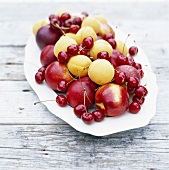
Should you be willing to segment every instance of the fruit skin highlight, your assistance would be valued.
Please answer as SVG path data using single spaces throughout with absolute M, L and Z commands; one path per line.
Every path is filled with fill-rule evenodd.
M 112 83 L 101 86 L 96 92 L 95 97 L 96 106 L 100 109 L 104 111 L 107 116 L 112 116 L 112 117 L 121 115 L 125 113 L 129 106 L 129 96 L 125 87 Z
M 69 105 L 74 108 L 75 107 L 80 104 L 84 104 L 84 95 L 85 95 L 85 104 L 87 108 L 87 109 L 91 107 L 92 107 L 92 106 L 94 102 L 94 98 L 95 94 L 96 84 L 92 82 L 89 78 L 90 77 L 83 77 L 76 80 L 69 85 L 68 89 L 66 94 Z M 82 88 L 85 88 L 87 95 L 86 97 L 86 94 L 84 94 L 84 90 L 84 89 Z
M 108 61 L 104 59 L 100 59 L 93 61 L 89 67 L 88 74 L 89 78 L 94 82 L 99 85 L 101 85 L 111 82 L 114 76 L 114 68 L 109 61 Z
M 87 56 L 83 55 L 77 55 L 72 57 L 71 57 L 69 61 L 68 62 L 67 66 L 69 71 L 75 76 L 79 77 L 80 75 L 80 77 L 87 76 L 88 72 L 88 69 L 90 65 L 92 62 Z
M 59 85 L 60 81 L 65 81 L 67 83 L 71 81 L 72 81 L 73 78 L 69 72 L 65 64 L 62 64 L 57 61 L 54 61 L 56 62 L 52 62 L 46 69 L 45 74 L 45 80 L 48 86 L 52 89 L 57 91 L 61 91 L 60 90 L 58 87 L 58 83 Z

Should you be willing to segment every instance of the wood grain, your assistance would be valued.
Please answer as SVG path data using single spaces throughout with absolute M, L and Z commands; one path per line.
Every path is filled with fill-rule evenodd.
M 169 170 L 169 115 L 168 106 L 169 92 L 168 88 L 169 84 L 169 57 L 169 28 L 169 1 L 162 1 L 156 2 L 151 1 L 113 2 L 83 2 L 73 3 L 69 2 L 31 3 L 0 3 L 1 18 L 0 19 L 0 169 L 7 170 L 13 169 L 30 170 L 38 169 L 83 170 L 111 170 L 109 169 L 118 170 L 146 170 Z M 129 33 L 144 50 L 147 55 L 153 70 L 156 74 L 158 87 L 159 88 L 157 104 L 157 112 L 148 125 L 144 127 L 102 137 L 97 137 L 78 132 L 66 123 L 49 112 L 43 104 L 33 105 L 33 103 L 39 100 L 25 78 L 24 71 L 24 48 L 29 37 L 32 33 L 32 26 L 35 21 L 42 18 L 46 18 L 49 14 L 54 13 L 62 7 L 66 7 L 70 9 L 74 12 L 87 11 L 91 14 L 102 14 L 114 25 L 127 34 Z

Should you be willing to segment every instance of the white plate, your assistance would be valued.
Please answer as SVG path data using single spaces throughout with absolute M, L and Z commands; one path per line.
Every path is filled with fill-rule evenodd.
M 145 82 L 148 90 L 148 94 L 145 99 L 145 103 L 142 105 L 141 110 L 138 114 L 131 114 L 128 112 L 118 117 L 109 117 L 105 118 L 102 122 L 95 122 L 90 125 L 83 123 L 81 119 L 78 118 L 74 115 L 73 110 L 70 106 L 62 107 L 58 106 L 55 101 L 44 102 L 43 104 L 47 107 L 49 111 L 66 122 L 78 131 L 96 136 L 103 136 L 123 131 L 136 128 L 142 127 L 148 124 L 151 118 L 155 115 L 156 111 L 156 100 L 158 88 L 157 87 L 155 74 L 153 72 L 146 56 L 142 49 L 139 46 L 139 51 L 135 59 L 136 61 L 142 64 L 145 75 L 141 82 L 144 86 Z M 47 100 L 55 100 L 57 94 L 47 86 L 45 82 L 40 85 L 36 83 L 34 77 L 37 70 L 41 67 L 40 60 L 40 51 L 36 44 L 33 34 L 29 39 L 27 44 L 25 48 L 25 59 L 24 66 L 25 74 L 26 78 L 30 85 L 38 96 L 40 101 Z M 116 32 L 116 39 L 120 39 L 124 41 L 127 36 L 118 30 Z M 131 45 L 135 45 L 129 36 L 126 46 L 130 47 Z

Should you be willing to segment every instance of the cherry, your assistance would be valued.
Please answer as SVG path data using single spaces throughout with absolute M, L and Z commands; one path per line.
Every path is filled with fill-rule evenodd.
M 103 52 L 99 52 L 97 55 L 97 58 L 109 60 L 109 55 L 107 51 L 101 51 Z
M 83 14 L 86 18 L 89 14 L 88 13 L 84 11 L 85 12 L 80 13 Z
M 133 94 L 135 92 L 135 88 L 129 87 L 127 87 L 127 91 L 129 94 Z
M 65 21 L 71 18 L 71 15 L 68 13 L 63 13 L 60 18 L 60 20 L 64 22 Z
M 140 104 L 137 102 L 133 102 L 129 105 L 129 109 L 130 113 L 131 113 L 135 114 L 139 112 L 141 108 Z
M 78 54 L 79 48 L 77 45 L 73 44 L 67 47 L 67 52 L 72 55 L 73 55 L 73 56 Z
M 58 84 L 58 89 L 62 92 L 66 92 L 68 87 L 67 84 L 67 82 L 63 80 L 61 80 Z
M 70 55 L 66 52 L 62 51 L 58 53 L 58 59 L 59 63 L 67 63 L 69 61 L 70 57 Z
M 139 98 L 138 96 L 134 95 L 133 97 L 133 101 L 136 102 L 140 103 L 138 104 L 143 104 L 145 100 L 145 98 L 143 97 Z
M 148 93 L 147 89 L 145 89 L 147 88 L 141 85 L 137 87 L 135 91 L 135 95 L 141 98 L 142 97 L 146 96 Z
M 134 67 L 137 69 L 142 69 L 142 65 L 139 63 L 135 63 Z
M 139 84 L 139 80 L 137 78 L 133 77 L 129 77 L 127 86 L 132 88 L 136 88 Z
M 114 79 L 115 83 L 118 83 L 116 84 L 121 85 L 125 83 L 127 78 L 126 79 L 126 74 L 123 72 L 119 72 L 115 71 Z
M 103 120 L 105 116 L 104 112 L 101 110 L 96 110 L 91 113 L 94 115 L 94 120 L 97 122 L 99 122 Z
M 69 19 L 64 22 L 64 26 L 67 27 L 71 27 L 72 24 L 73 26 L 73 19 L 71 18 Z
M 135 62 L 132 56 L 128 56 L 128 64 L 134 67 L 136 63 Z
M 77 25 L 81 26 L 82 20 L 80 17 L 75 17 L 73 20 L 73 24 L 76 25 Z
M 81 117 L 81 119 L 82 119 L 84 123 L 89 124 L 93 123 L 94 119 L 94 115 L 88 112 L 84 112 Z
M 45 73 L 46 67 L 42 66 L 42 67 L 38 69 L 38 72 L 42 72 L 43 76 L 45 76 Z
M 60 32 L 59 28 L 55 25 L 57 25 L 61 26 L 61 21 L 60 23 L 59 19 L 54 18 L 50 20 L 50 27 L 55 30 L 59 30 Z
M 141 79 L 142 77 L 143 79 L 144 73 L 142 69 L 138 69 L 138 71 L 140 75 Z
M 135 56 L 138 52 L 138 48 L 135 46 L 131 46 L 129 49 L 129 53 L 131 56 Z
M 97 35 L 97 40 L 103 39 L 103 37 L 99 35 Z
M 118 65 L 128 65 L 128 57 L 121 55 L 117 57 L 117 61 Z
M 82 113 L 86 112 L 84 104 L 78 104 L 78 105 L 74 107 L 74 113 L 77 117 L 81 118 Z
M 45 78 L 43 72 L 37 72 L 35 75 L 35 79 L 38 84 L 41 84 L 44 80 Z
M 88 51 L 85 49 L 80 49 L 79 53 L 82 55 L 88 56 Z
M 63 95 L 58 95 L 56 98 L 56 102 L 57 102 L 59 106 L 63 107 L 67 105 L 67 98 Z
M 80 28 L 80 26 L 78 25 L 71 25 L 70 28 L 70 32 L 76 34 Z
M 82 43 L 82 47 L 84 47 L 89 48 L 89 49 L 93 47 L 94 43 L 94 41 L 92 37 L 91 36 L 87 36 L 89 37 L 84 38 Z
M 52 13 L 49 17 L 49 21 L 53 21 L 51 20 L 55 19 L 59 20 L 59 17 L 57 15 L 53 14 Z
M 104 35 L 103 39 L 107 41 L 109 39 L 114 39 L 114 37 L 115 39 L 114 34 L 110 33 L 108 33 Z
M 108 39 L 107 41 L 112 47 L 114 50 L 116 48 L 116 44 L 117 45 L 115 40 L 111 38 L 112 39 Z

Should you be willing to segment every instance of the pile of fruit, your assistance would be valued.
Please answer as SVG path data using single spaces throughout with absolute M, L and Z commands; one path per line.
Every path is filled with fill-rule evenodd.
M 138 47 L 136 46 L 127 47 L 126 43 L 116 38 L 116 33 L 103 16 L 91 16 L 84 12 L 79 15 L 74 16 L 71 12 L 66 9 L 61 9 L 55 14 L 50 15 L 48 22 L 45 20 L 40 20 L 35 23 L 33 27 L 33 32 L 35 36 L 38 47 L 41 49 L 40 59 L 42 66 L 35 75 L 35 79 L 38 84 L 42 84 L 44 80 L 49 87 L 56 92 L 62 92 L 57 95 L 56 100 L 59 106 L 63 107 L 69 104 L 74 110 L 74 114 L 78 117 L 82 119 L 85 123 L 90 124 L 94 121 L 99 122 L 103 120 L 107 115 L 112 117 L 122 115 L 128 110 L 130 113 L 135 114 L 139 112 L 148 92 L 145 85 L 141 85 L 140 81 L 144 74 L 141 63 L 136 63 L 134 59 L 139 51 Z M 95 110 L 90 112 L 91 108 Z

